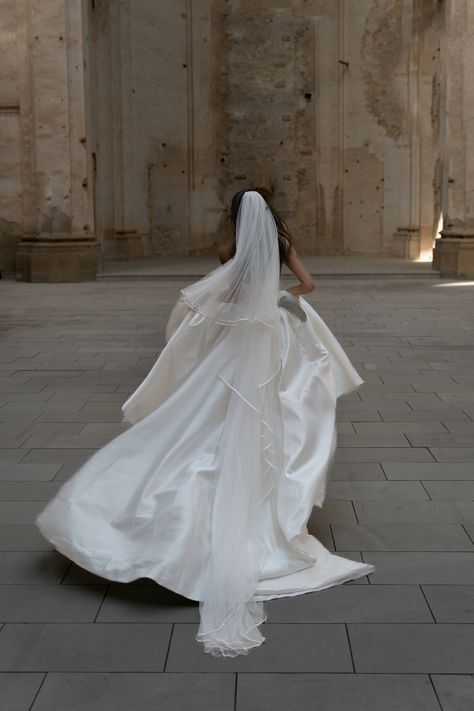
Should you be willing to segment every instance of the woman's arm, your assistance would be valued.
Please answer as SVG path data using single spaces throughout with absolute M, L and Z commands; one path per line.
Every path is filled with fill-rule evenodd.
M 231 258 L 233 249 L 233 243 L 228 241 L 218 245 L 217 250 L 217 256 L 222 265 Z
M 287 259 L 285 262 L 289 268 L 298 279 L 299 283 L 288 288 L 285 290 L 297 296 L 311 292 L 315 289 L 316 285 L 313 279 L 298 256 L 294 247 L 290 246 L 289 254 Z

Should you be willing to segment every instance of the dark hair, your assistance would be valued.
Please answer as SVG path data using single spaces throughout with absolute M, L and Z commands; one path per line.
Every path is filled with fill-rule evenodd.
M 280 263 L 280 272 L 283 262 L 288 260 L 290 250 L 294 243 L 293 239 L 285 222 L 274 207 L 270 203 L 270 192 L 264 188 L 256 188 L 249 188 L 238 191 L 233 197 L 231 203 L 231 221 L 235 228 L 237 221 L 237 217 L 241 201 L 244 194 L 250 190 L 258 192 L 265 200 L 275 220 L 277 226 L 279 247 Z M 235 235 L 234 236 L 234 242 L 231 254 L 231 257 L 234 256 L 236 250 Z

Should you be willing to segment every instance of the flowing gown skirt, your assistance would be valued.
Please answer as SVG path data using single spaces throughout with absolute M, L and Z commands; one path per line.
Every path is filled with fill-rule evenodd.
M 109 580 L 127 582 L 146 577 L 190 599 L 201 600 L 203 562 L 208 554 L 212 493 L 218 474 L 216 456 L 231 390 L 216 376 L 229 349 L 224 349 L 204 318 L 179 299 L 170 315 L 166 331 L 167 343 L 149 374 L 123 406 L 124 418 L 133 425 L 93 455 L 62 487 L 36 518 L 36 525 L 57 550 L 82 567 Z M 280 307 L 280 369 L 273 381 L 274 393 L 273 429 L 280 451 L 280 468 L 276 482 L 262 507 L 264 558 L 254 599 L 260 601 L 319 590 L 372 573 L 373 566 L 344 558 L 330 552 L 306 528 L 313 506 L 322 507 L 325 496 L 326 483 L 336 448 L 336 401 L 339 396 L 353 391 L 363 383 L 337 339 L 304 297 L 299 298 L 308 318 L 304 322 Z M 212 350 L 207 347 L 210 337 L 215 339 Z

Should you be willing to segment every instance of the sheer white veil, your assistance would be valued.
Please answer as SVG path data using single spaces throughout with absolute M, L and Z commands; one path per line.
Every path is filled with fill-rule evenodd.
M 226 357 L 217 375 L 216 387 L 228 388 L 228 403 L 217 453 L 217 475 L 212 487 L 209 551 L 201 577 L 204 582 L 200 597 L 200 624 L 196 639 L 204 644 L 204 650 L 216 656 L 234 656 L 245 653 L 265 640 L 258 627 L 266 618 L 263 603 L 253 599 L 263 561 L 263 522 L 262 505 L 272 488 L 279 470 L 272 425 L 276 376 L 280 368 L 278 337 L 278 297 L 280 265 L 277 226 L 265 199 L 257 191 L 246 191 L 242 198 L 236 222 L 236 252 L 233 258 L 181 292 L 185 303 L 208 319 L 211 338 L 224 338 Z

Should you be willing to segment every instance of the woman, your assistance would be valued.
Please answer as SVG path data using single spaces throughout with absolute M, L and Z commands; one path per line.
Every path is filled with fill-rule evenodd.
M 318 590 L 371 573 L 374 567 L 331 554 L 305 528 L 314 505 L 321 506 L 336 444 L 335 412 L 337 396 L 355 390 L 362 382 L 334 335 L 300 294 L 313 290 L 314 283 L 298 257 L 284 223 L 257 189 L 238 192 L 231 204 L 236 242 L 220 252 L 221 265 L 193 284 L 182 289 L 166 326 L 166 345 L 147 377 L 123 405 L 124 419 L 135 425 L 94 454 L 60 490 L 35 520 L 41 532 L 58 550 L 82 567 L 111 580 L 127 582 L 146 577 L 199 603 L 200 623 L 196 639 L 214 656 L 242 655 L 265 640 L 259 627 L 265 619 L 264 600 Z M 294 272 L 300 283 L 283 292 L 278 289 L 282 262 Z

